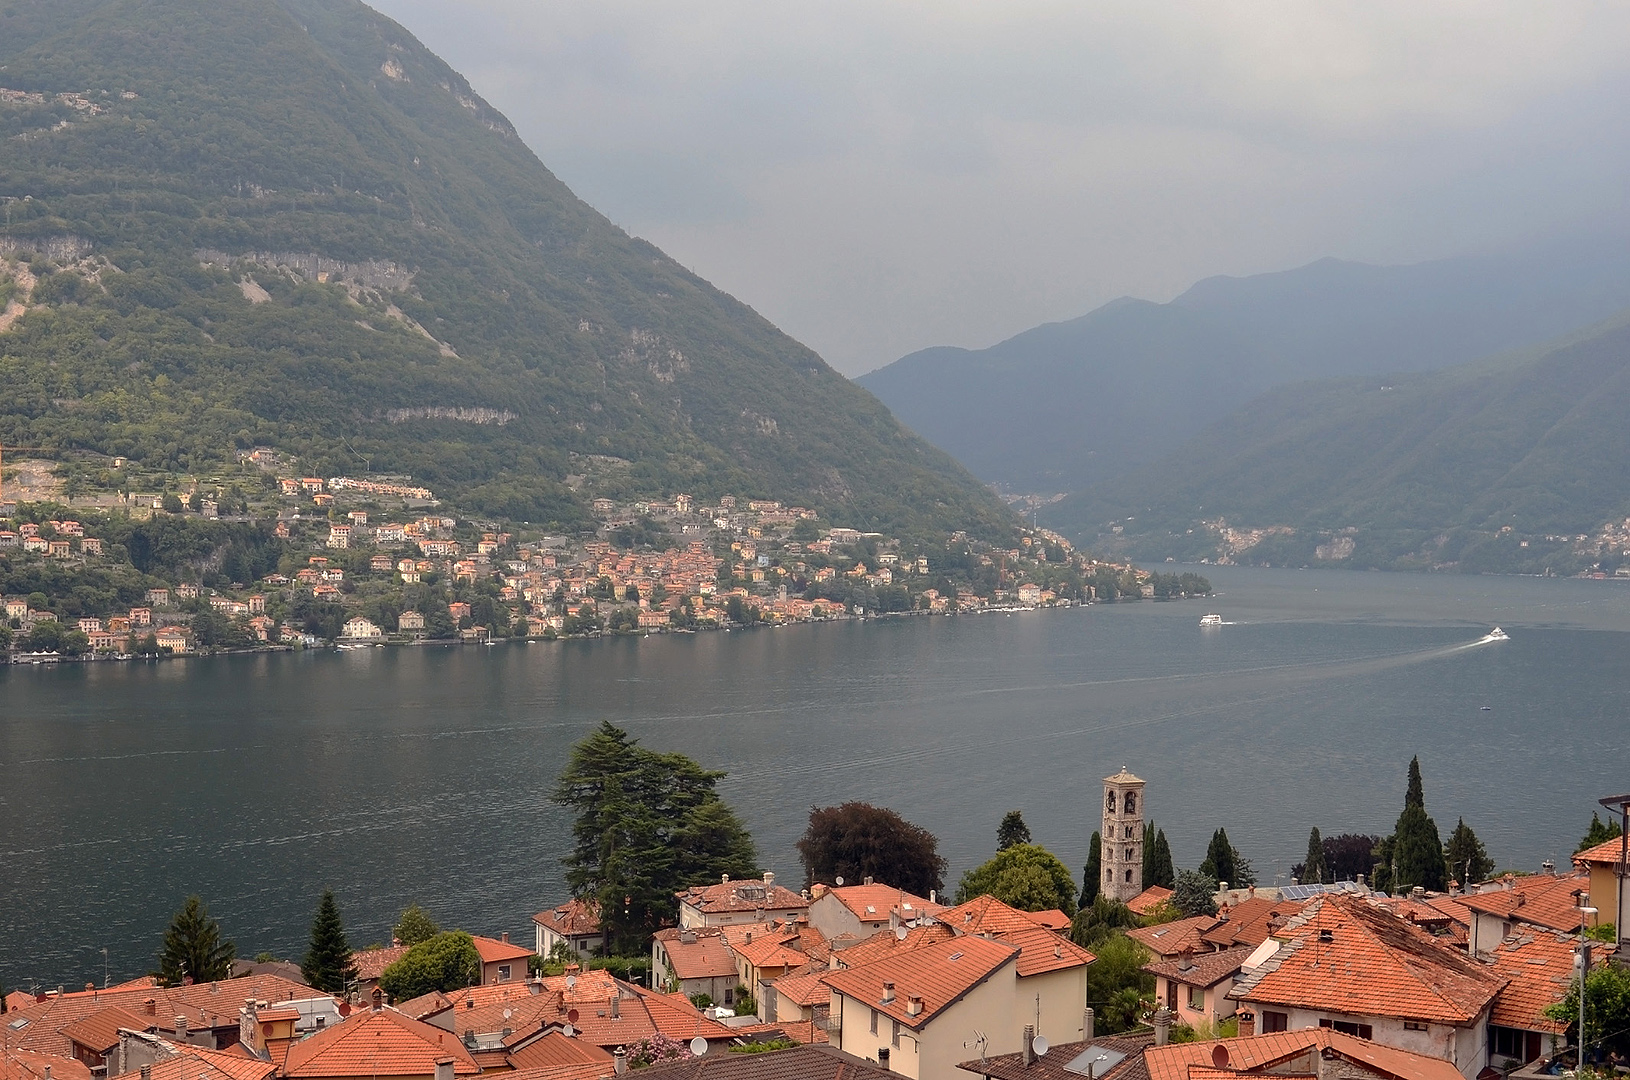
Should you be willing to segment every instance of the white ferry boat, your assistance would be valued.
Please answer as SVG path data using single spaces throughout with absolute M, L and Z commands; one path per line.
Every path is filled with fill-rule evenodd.
M 1222 616 L 1218 613 L 1207 613 L 1200 619 L 1199 624 L 1202 627 L 1219 627 L 1223 625 L 1223 621 Z
M 1509 640 L 1509 636 L 1500 627 L 1495 626 L 1487 636 L 1485 640 L 1492 641 L 1504 641 Z

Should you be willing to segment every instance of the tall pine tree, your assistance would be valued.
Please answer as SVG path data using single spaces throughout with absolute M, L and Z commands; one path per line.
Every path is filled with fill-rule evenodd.
M 1158 886 L 1173 888 L 1175 884 L 1175 870 L 1169 846 L 1163 830 L 1157 829 L 1152 822 L 1145 828 L 1143 883 L 1145 887 Z
M 341 995 L 357 977 L 358 970 L 345 934 L 339 909 L 332 890 L 324 889 L 312 926 L 310 944 L 301 966 L 302 973 L 310 987 L 324 993 Z
M 1101 860 L 1102 839 L 1100 832 L 1094 831 L 1089 842 L 1089 852 L 1084 870 L 1081 900 L 1083 907 L 1089 906 L 1098 896 L 1101 890 L 1102 869 Z
M 234 942 L 222 938 L 220 923 L 210 916 L 199 896 L 189 896 L 182 909 L 174 915 L 165 935 L 159 958 L 158 980 L 162 986 L 182 986 L 185 982 L 200 983 L 229 979 L 236 954 Z
M 997 836 L 997 850 L 1001 851 L 1022 844 L 1030 843 L 1032 839 L 1031 833 L 1019 810 L 1010 810 L 1003 818 L 999 825 Z
M 1575 854 L 1621 836 L 1622 831 L 1620 823 L 1610 815 L 1608 821 L 1604 823 L 1594 811 L 1591 824 L 1575 850 Z
M 1460 881 L 1462 885 L 1469 886 L 1486 880 L 1494 868 L 1494 863 L 1489 857 L 1483 844 L 1468 825 L 1460 818 L 1446 845 L 1444 853 L 1450 875 Z
M 1307 884 L 1325 883 L 1328 875 L 1320 830 L 1315 826 L 1311 831 L 1301 877 L 1302 883 Z
M 1220 883 L 1227 882 L 1236 886 L 1241 884 L 1237 870 L 1234 850 L 1223 828 L 1218 828 L 1214 834 L 1208 846 L 1206 858 L 1199 868 L 1201 873 L 1205 874 Z
M 1396 893 L 1418 886 L 1435 892 L 1444 889 L 1448 878 L 1443 846 L 1436 824 L 1425 812 L 1423 787 L 1418 760 L 1417 756 L 1411 760 L 1404 809 L 1397 822 L 1387 850 L 1388 860 L 1387 888 Z

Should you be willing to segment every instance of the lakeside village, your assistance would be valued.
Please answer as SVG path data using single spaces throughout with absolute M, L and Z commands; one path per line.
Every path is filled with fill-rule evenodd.
M 120 506 L 73 511 L 57 502 L 20 503 L 0 520 L 0 641 L 22 662 L 171 655 L 246 649 L 463 642 L 669 632 L 908 614 L 971 614 L 1124 599 L 1166 599 L 1209 593 L 1210 585 L 1194 575 L 1165 575 L 1091 558 L 1048 530 L 1016 530 L 1013 547 L 1005 550 L 955 534 L 941 547 L 927 549 L 881 534 L 823 525 L 810 509 L 726 496 L 704 507 L 682 493 L 662 502 L 594 500 L 595 531 L 581 536 L 517 535 L 500 525 L 443 515 L 429 490 L 393 481 L 279 476 L 273 503 L 256 505 L 219 490 L 126 499 Z
M 530 942 L 441 930 L 417 904 L 401 914 L 391 946 L 351 951 L 334 894 L 323 892 L 304 962 L 239 960 L 197 897 L 190 898 L 166 932 L 155 978 L 5 996 L 0 1025 L 0 1076 L 14 1080 L 378 1080 L 383 1077 L 453 1080 L 497 1074 L 504 1080 L 598 1080 L 627 1073 L 725 1080 L 1082 1080 L 1222 1080 L 1251 1076 L 1352 1080 L 1484 1080 L 1612 1074 L 1630 1037 L 1630 969 L 1618 966 L 1625 900 L 1624 839 L 1618 832 L 1630 795 L 1610 799 L 1610 825 L 1595 817 L 1569 868 L 1499 874 L 1463 821 L 1440 846 L 1413 761 L 1403 812 L 1392 837 L 1312 835 L 1296 886 L 1256 888 L 1249 864 L 1218 829 L 1199 870 L 1173 872 L 1165 834 L 1146 818 L 1146 783 L 1124 767 L 1103 781 L 1102 817 L 1077 899 L 1072 874 L 1031 837 L 1018 810 L 1002 819 L 993 859 L 965 875 L 954 898 L 927 887 L 944 875 L 933 835 L 884 808 L 854 803 L 814 810 L 799 849 L 809 886 L 793 892 L 769 872 L 652 892 L 666 881 L 754 857 L 752 844 L 697 763 L 644 749 L 606 724 L 577 747 L 553 798 L 578 809 L 577 852 L 564 860 L 581 893 L 533 914 Z M 653 820 L 674 812 L 685 841 L 668 860 L 607 860 L 594 829 L 625 830 L 631 844 L 664 842 Z M 644 772 L 697 798 L 622 821 L 629 803 L 608 775 L 639 787 Z M 1577 1070 L 1579 984 L 1585 971 L 1585 1069 Z M 1463 886 L 1449 875 L 1455 860 L 1477 885 Z M 1343 864 L 1372 867 L 1367 875 L 1339 876 Z

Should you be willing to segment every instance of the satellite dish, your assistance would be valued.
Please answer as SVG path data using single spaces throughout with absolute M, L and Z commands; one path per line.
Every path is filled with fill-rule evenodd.
M 844 885 L 844 880 L 842 876 L 836 876 L 834 879 L 835 885 L 840 887 Z
M 577 980 L 576 975 L 568 975 L 565 983 L 567 988 L 571 989 L 575 987 Z
M 511 1009 L 506 1008 L 503 1012 L 503 1018 L 506 1020 L 512 1019 L 513 1013 Z
M 567 1016 L 569 1023 L 575 1024 L 578 1020 L 580 1015 L 577 1009 L 574 1008 L 569 1010 Z
M 1043 1056 L 1049 1051 L 1049 1044 L 1045 1037 L 1039 1035 L 1034 1037 L 1032 1044 L 1033 1051 L 1038 1057 Z
M 708 1050 L 708 1041 L 699 1035 L 691 1040 L 689 1045 L 691 1051 L 694 1056 L 704 1056 Z
M 897 940 L 902 941 L 906 940 L 908 933 L 906 926 L 897 926 L 894 931 L 894 935 Z
M 576 1031 L 572 1024 L 566 1024 L 562 1030 L 562 1032 L 567 1038 L 575 1037 Z

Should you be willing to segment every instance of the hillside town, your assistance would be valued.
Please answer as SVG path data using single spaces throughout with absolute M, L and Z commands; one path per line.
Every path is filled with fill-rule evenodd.
M 594 530 L 563 536 L 453 516 L 434 507 L 431 491 L 402 483 L 357 478 L 277 477 L 275 503 L 254 509 L 217 490 L 132 500 L 130 506 L 71 515 L 58 503 L 24 503 L 0 523 L 0 585 L 5 611 L 0 637 L 24 661 L 178 655 L 238 649 L 343 647 L 659 633 L 915 614 L 940 615 L 1022 610 L 1122 599 L 1167 599 L 1209 591 L 1203 578 L 1152 573 L 1124 563 L 1098 561 L 1049 530 L 1018 530 L 1007 550 L 956 533 L 939 546 L 824 524 L 807 508 L 725 495 L 707 506 L 682 493 L 662 502 L 594 500 Z
M 6 994 L 0 1030 L 0 1077 L 18 1080 L 358 1080 L 503 1076 L 507 1080 L 597 1080 L 637 1070 L 652 1077 L 989 1079 L 994 1080 L 1215 1080 L 1251 1076 L 1380 1080 L 1486 1080 L 1557 1075 L 1559 1064 L 1577 1060 L 1577 1030 L 1565 1011 L 1582 978 L 1617 971 L 1626 877 L 1622 834 L 1577 852 L 1571 866 L 1388 894 L 1357 878 L 1264 888 L 1219 882 L 1200 914 L 1184 915 L 1171 887 L 1143 884 L 1146 783 L 1124 768 L 1104 780 L 1102 875 L 1094 901 L 1073 918 L 1063 909 L 1025 910 L 987 893 L 952 902 L 870 878 L 787 888 L 773 874 L 695 884 L 675 893 L 643 973 L 604 960 L 609 937 L 595 901 L 563 896 L 531 917 L 531 939 L 458 934 L 472 951 L 466 983 L 398 999 L 417 957 L 449 934 L 349 953 L 341 990 L 318 991 L 307 982 L 321 962 L 238 961 L 231 980 L 154 979 Z M 1095 968 L 1129 947 L 1137 958 L 1129 1012 L 1107 1003 Z M 1588 1058 L 1611 1071 L 1621 1033 L 1596 1029 Z M 1111 908 L 1134 916 L 1123 929 L 1086 933 L 1091 920 Z

